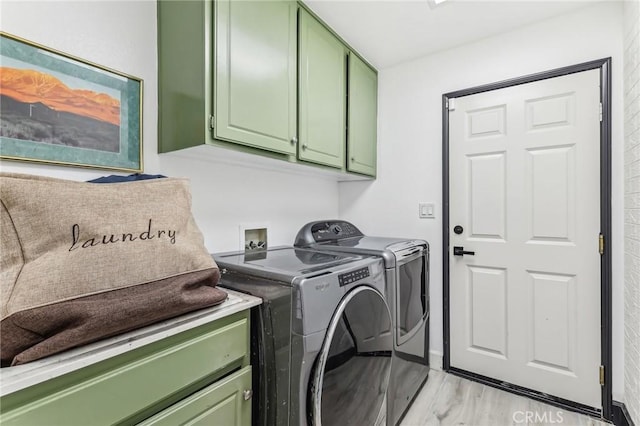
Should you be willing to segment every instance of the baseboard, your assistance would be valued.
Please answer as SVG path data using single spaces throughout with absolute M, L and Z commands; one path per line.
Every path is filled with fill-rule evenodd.
M 443 367 L 443 354 L 439 352 L 433 350 L 429 352 L 429 358 L 430 368 L 437 370 L 442 371 Z
M 614 401 L 612 403 L 612 420 L 615 426 L 635 426 L 625 405 L 622 402 Z
M 598 419 L 602 418 L 602 411 L 586 405 L 577 403 L 576 402 L 553 396 L 516 385 L 508 383 L 489 377 L 452 367 L 451 366 L 448 373 L 508 392 L 558 407 L 563 409 L 597 418 Z
M 613 401 L 612 406 L 612 420 L 615 426 L 636 426 L 631 418 L 629 413 L 626 407 L 623 403 L 617 401 Z M 435 351 L 430 351 L 430 367 L 433 369 L 442 371 L 443 365 L 443 354 L 439 352 Z

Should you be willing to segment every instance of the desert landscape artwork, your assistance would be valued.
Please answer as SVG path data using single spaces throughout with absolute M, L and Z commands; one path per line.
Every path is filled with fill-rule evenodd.
M 12 68 L 2 66 L 0 70 L 0 112 L 2 116 L 2 124 L 0 128 L 0 136 L 10 138 L 113 152 L 118 152 L 120 148 L 120 101 L 107 94 L 85 89 L 71 89 L 59 79 L 47 73 L 31 69 Z
M 46 162 L 65 165 L 134 171 L 142 171 L 142 80 L 122 73 L 42 46 L 5 33 L 0 32 L 0 158 L 22 161 Z

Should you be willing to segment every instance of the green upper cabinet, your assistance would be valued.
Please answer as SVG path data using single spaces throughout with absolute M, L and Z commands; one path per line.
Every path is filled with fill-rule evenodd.
M 349 56 L 348 125 L 347 166 L 348 171 L 374 176 L 376 172 L 377 144 L 377 73 L 351 52 Z
M 211 113 L 212 86 L 211 79 L 207 74 L 212 52 L 211 31 L 212 3 L 208 1 L 172 0 L 174 1 L 157 1 L 158 30 L 158 150 L 162 153 L 203 144 L 210 139 L 209 126 L 209 117 Z
M 346 128 L 346 61 L 347 51 L 344 45 L 325 27 L 303 9 L 300 9 L 299 24 L 299 142 L 298 157 L 302 160 L 339 168 L 344 168 Z
M 245 156 L 247 163 L 262 162 L 255 155 L 299 164 L 312 173 L 320 172 L 344 180 L 359 180 L 376 174 L 377 73 L 356 55 L 354 51 L 301 3 L 291 0 L 158 0 L 158 152 L 164 153 L 205 144 L 226 148 L 211 151 L 215 159 L 224 159 L 231 151 L 253 154 Z
M 214 104 L 214 132 L 215 138 L 265 149 L 285 154 L 295 154 L 296 122 L 296 65 L 297 35 L 296 21 L 297 3 L 293 1 L 252 1 L 216 0 L 214 85 L 216 94 Z

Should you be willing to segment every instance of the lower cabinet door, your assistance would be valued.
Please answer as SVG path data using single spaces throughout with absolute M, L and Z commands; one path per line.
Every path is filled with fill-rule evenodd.
M 141 423 L 139 425 L 150 426 L 203 425 L 251 426 L 251 366 L 248 366 L 239 371 L 201 390 Z

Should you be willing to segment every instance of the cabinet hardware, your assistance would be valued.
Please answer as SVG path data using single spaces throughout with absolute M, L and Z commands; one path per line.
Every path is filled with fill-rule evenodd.
M 305 143 L 302 144 L 302 149 L 305 150 L 307 149 L 307 144 Z
M 605 382 L 605 370 L 604 366 L 600 366 L 599 369 L 599 377 L 600 385 L 604 386 Z
M 243 397 L 245 401 L 246 401 L 252 398 L 253 392 L 251 389 L 248 389 L 243 391 Z
M 297 137 L 293 137 L 291 140 L 291 145 L 296 145 L 298 141 Z
M 603 234 L 599 234 L 599 252 L 602 256 L 604 254 L 605 246 L 605 241 L 604 236 Z

